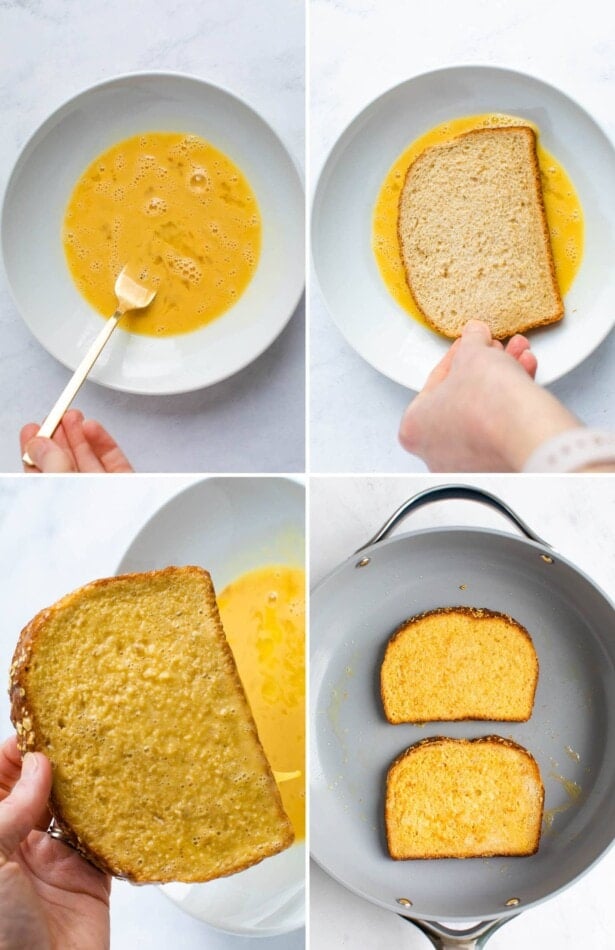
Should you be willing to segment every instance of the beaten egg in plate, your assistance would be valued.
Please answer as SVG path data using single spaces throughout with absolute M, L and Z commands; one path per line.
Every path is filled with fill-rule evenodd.
M 62 237 L 66 259 L 72 279 L 82 295 L 105 318 L 115 311 L 116 302 L 113 291 L 116 277 L 126 263 L 157 293 L 153 302 L 144 312 L 123 317 L 120 327 L 130 332 L 154 336 L 171 336 L 196 330 L 228 311 L 246 289 L 256 269 L 261 247 L 261 220 L 257 200 L 246 177 L 229 157 L 199 136 L 176 132 L 146 132 L 115 144 L 92 162 L 76 183 L 65 212 Z
M 217 190 L 184 195 L 194 208 L 202 209 L 201 230 L 204 240 L 214 236 L 217 223 L 219 240 L 235 240 L 201 201 L 218 196 L 220 213 L 244 212 L 234 201 L 245 185 L 255 202 L 245 214 L 256 243 L 250 249 L 248 236 L 240 238 L 250 276 L 244 290 L 229 272 L 228 295 L 216 317 L 210 298 L 211 270 L 205 254 L 203 263 L 177 245 L 176 234 L 163 232 L 161 238 L 182 257 L 191 257 L 197 262 L 179 261 L 189 286 L 181 285 L 177 291 L 199 307 L 204 303 L 205 312 L 191 312 L 192 329 L 165 324 L 147 327 L 154 308 L 121 323 L 88 377 L 92 382 L 126 393 L 160 395 L 192 392 L 217 383 L 245 369 L 270 346 L 286 326 L 299 305 L 305 277 L 304 194 L 299 170 L 276 131 L 244 99 L 217 85 L 189 76 L 158 71 L 113 77 L 77 93 L 48 116 L 24 146 L 9 177 L 2 206 L 0 242 L 9 286 L 17 309 L 30 331 L 47 352 L 70 370 L 75 370 L 107 317 L 115 311 L 114 274 L 105 282 L 105 301 L 98 306 L 84 297 L 70 271 L 63 243 L 64 233 L 80 222 L 64 220 L 76 186 L 96 161 L 125 141 L 134 141 L 134 151 L 153 155 L 153 139 L 144 149 L 138 139 L 161 135 L 205 143 L 211 182 L 222 182 L 228 170 L 232 201 L 223 201 Z M 88 279 L 104 264 L 104 256 L 99 260 L 80 258 L 76 263 Z M 141 229 L 163 225 L 165 216 L 141 212 Z M 226 269 L 228 255 L 221 246 L 218 252 Z M 208 183 L 197 177 L 192 184 L 198 188 Z M 195 234 L 187 234 L 186 242 L 192 246 Z M 157 190 L 148 199 L 165 198 Z M 150 211 L 165 209 L 156 201 Z M 125 200 L 116 209 L 125 215 Z M 178 213 L 168 203 L 167 215 Z M 222 164 L 221 154 L 233 164 Z M 259 224 L 249 222 L 255 213 Z
M 293 825 L 296 842 L 305 839 L 305 575 L 303 570 L 282 565 L 272 565 L 247 572 L 228 585 L 217 598 L 223 627 L 234 656 L 252 711 L 260 738 L 279 787 L 285 809 Z
M 562 296 L 569 290 L 580 267 L 583 251 L 583 212 L 575 189 L 563 166 L 541 145 L 538 128 L 528 120 L 505 114 L 487 113 L 449 120 L 433 128 L 417 139 L 401 154 L 391 167 L 379 192 L 373 214 L 372 229 L 372 246 L 380 274 L 390 294 L 403 310 L 420 322 L 427 325 L 409 289 L 401 256 L 397 231 L 399 199 L 408 168 L 425 149 L 449 141 L 459 135 L 474 129 L 515 125 L 531 126 L 537 134 L 537 149 L 545 208 L 558 285 Z

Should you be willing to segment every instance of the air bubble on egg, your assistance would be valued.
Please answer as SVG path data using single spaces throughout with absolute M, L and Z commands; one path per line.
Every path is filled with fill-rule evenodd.
M 165 200 L 157 196 L 153 196 L 148 202 L 145 207 L 146 214 L 153 216 L 164 214 L 167 210 L 167 204 Z
M 260 223 L 254 202 L 240 201 L 244 178 L 233 170 L 233 165 L 195 135 L 181 138 L 162 133 L 159 141 L 155 134 L 141 136 L 122 152 L 109 151 L 107 165 L 101 162 L 88 171 L 89 183 L 71 209 L 77 217 L 83 248 L 72 250 L 78 242 L 73 232 L 67 232 L 64 241 L 75 261 L 83 258 L 83 266 L 91 277 L 87 282 L 95 296 L 101 292 L 100 272 L 109 272 L 112 264 L 116 276 L 130 251 L 131 232 L 126 228 L 126 218 L 135 204 L 148 219 L 149 232 L 139 234 L 139 255 L 158 259 L 159 276 L 142 271 L 141 277 L 153 286 L 165 286 L 174 276 L 178 290 L 175 301 L 171 282 L 168 294 L 158 298 L 156 321 L 150 332 L 158 333 L 164 313 L 180 312 L 189 326 L 190 314 L 203 321 L 232 304 L 249 279 L 257 257 L 253 246 L 246 249 L 244 237 Z M 111 197 L 124 205 L 117 210 L 116 220 L 107 215 L 108 226 L 104 227 L 97 221 L 89 233 L 80 222 L 90 210 L 92 199 L 96 210 L 96 195 Z M 195 287 L 206 283 L 214 293 L 213 299 L 203 302 Z M 96 180 L 96 176 L 107 168 L 110 173 L 107 181 Z M 96 264 L 91 262 L 94 246 L 98 255 Z M 240 285 L 228 287 L 229 280 L 241 281 Z M 218 178 L 212 185 L 211 177 L 215 169 Z M 230 205 L 222 204 L 225 195 L 230 199 Z M 121 168 L 128 168 L 128 174 L 120 175 Z M 176 211 L 169 221 L 169 208 Z

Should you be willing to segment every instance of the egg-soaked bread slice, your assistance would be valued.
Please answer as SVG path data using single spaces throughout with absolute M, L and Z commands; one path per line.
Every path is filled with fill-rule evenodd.
M 398 230 L 401 254 L 410 291 L 429 325 L 448 337 L 459 337 L 467 321 L 473 318 L 487 322 L 494 337 L 500 339 L 560 320 L 564 312 L 556 276 L 545 211 L 534 130 L 526 125 L 475 130 L 425 150 L 409 168 L 400 196 Z
M 261 743 L 221 625 L 210 575 L 198 567 L 170 567 L 165 570 L 120 576 L 90 583 L 38 614 L 21 633 L 11 668 L 12 717 L 22 752 L 33 749 L 46 753 L 53 765 L 54 776 L 50 807 L 56 821 L 82 853 L 103 870 L 141 882 L 203 881 L 234 873 L 286 848 L 294 836 Z
M 432 610 L 411 618 L 400 625 L 389 641 L 381 668 L 381 694 L 386 718 L 391 723 L 465 720 L 526 721 L 531 715 L 538 676 L 538 660 L 530 635 L 524 627 L 507 615 L 481 608 L 452 607 Z
M 386 792 L 385 819 L 388 850 L 393 859 L 457 858 L 530 855 L 538 851 L 543 811 L 544 790 L 538 765 L 530 753 L 521 746 L 497 735 L 471 740 L 436 737 L 424 740 L 409 748 L 394 761 L 388 771 Z

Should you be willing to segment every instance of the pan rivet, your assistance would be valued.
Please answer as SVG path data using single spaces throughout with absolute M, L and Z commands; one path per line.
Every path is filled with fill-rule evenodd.
M 541 558 L 544 562 L 548 564 L 554 564 L 554 560 L 551 556 L 543 554 L 542 553 Z
M 515 906 L 519 905 L 521 901 L 518 897 L 512 897 L 505 902 L 505 906 Z
M 356 568 L 361 568 L 366 566 L 370 563 L 371 559 L 372 558 L 366 557 L 358 561 L 355 565 Z
M 397 898 L 397 903 L 403 906 L 412 906 L 412 901 L 406 898 Z

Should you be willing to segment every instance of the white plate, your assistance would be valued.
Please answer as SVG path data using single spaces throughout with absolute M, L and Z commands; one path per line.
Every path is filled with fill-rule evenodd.
M 226 90 L 198 79 L 177 74 L 151 73 L 119 77 L 81 92 L 49 117 L 28 142 L 17 161 L 6 190 L 2 219 L 2 246 L 6 272 L 18 310 L 39 342 L 64 365 L 74 370 L 101 325 L 101 318 L 74 287 L 64 257 L 60 233 L 65 208 L 76 181 L 95 157 L 116 142 L 143 131 L 162 130 L 197 134 L 227 153 L 247 176 L 259 203 L 263 225 L 261 258 L 251 283 L 232 309 L 209 325 L 191 333 L 159 339 L 117 331 L 99 359 L 89 378 L 111 388 L 137 393 L 180 393 L 208 386 L 239 371 L 264 351 L 280 333 L 297 305 L 304 282 L 304 203 L 302 186 L 293 161 L 273 130 L 254 110 Z
M 216 477 L 204 480 L 182 492 L 161 508 L 140 531 L 121 561 L 117 573 L 152 570 L 170 565 L 198 564 L 210 571 L 216 590 L 220 591 L 240 574 L 271 562 L 303 567 L 305 558 L 305 536 L 304 489 L 301 484 L 284 478 Z M 305 843 L 297 843 L 285 851 L 243 872 L 205 884 L 191 885 L 177 883 L 162 886 L 162 890 L 173 902 L 192 915 L 224 931 L 251 936 L 272 936 L 301 928 L 305 921 Z
M 401 385 L 420 390 L 428 374 L 451 344 L 413 319 L 391 298 L 380 276 L 371 247 L 371 219 L 376 198 L 390 166 L 411 142 L 434 126 L 454 117 L 497 111 L 526 117 L 539 127 L 542 144 L 558 158 L 572 179 L 583 207 L 585 223 L 585 248 L 580 271 L 565 299 L 566 315 L 559 324 L 530 332 L 531 345 L 539 360 L 538 381 L 548 384 L 573 369 L 605 338 L 615 320 L 615 152 L 609 139 L 592 118 L 575 101 L 541 80 L 510 70 L 486 66 L 456 66 L 417 76 L 390 90 L 365 108 L 340 137 L 328 158 L 319 179 L 312 214 L 313 256 L 318 277 L 330 314 L 351 346 L 376 369 Z

